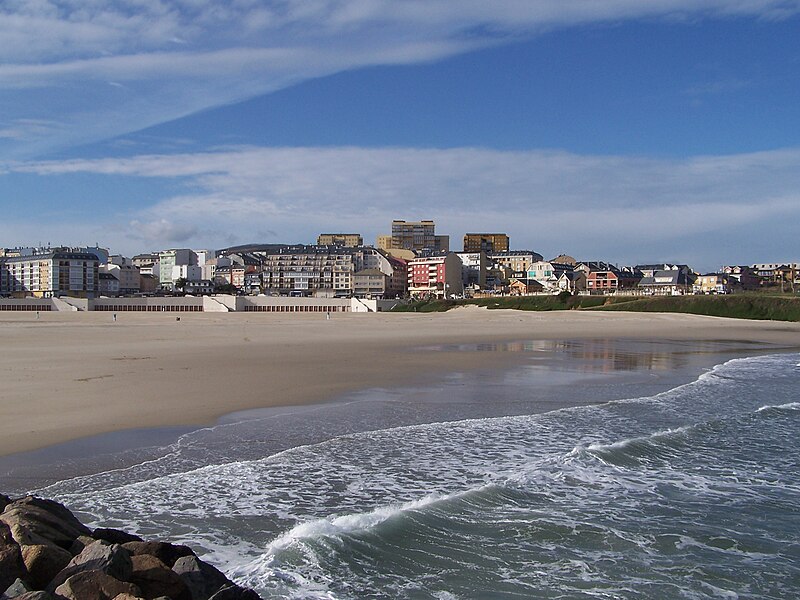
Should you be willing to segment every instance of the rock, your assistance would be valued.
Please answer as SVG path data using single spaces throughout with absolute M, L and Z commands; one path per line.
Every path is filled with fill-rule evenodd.
M 130 581 L 141 589 L 143 597 L 148 600 L 163 596 L 167 596 L 173 600 L 193 600 L 191 592 L 178 574 L 173 571 L 164 563 L 154 556 L 144 554 L 132 556 L 133 570 Z
M 53 501 L 29 496 L 22 499 L 14 501 L 7 505 L 0 516 L 0 520 L 8 525 L 15 541 L 21 545 L 41 545 L 54 544 L 68 550 L 79 535 L 90 535 L 90 530 L 80 523 L 69 510 L 62 505 Z
M 23 594 L 13 599 L 16 600 L 56 600 L 54 596 L 47 592 L 43 591 L 32 591 Z
M 140 542 L 144 541 L 140 537 L 120 530 L 108 528 L 98 528 L 93 531 L 92 537 L 98 540 L 102 540 L 117 544 L 122 544 L 130 542 Z
M 72 555 L 75 556 L 79 555 L 87 546 L 92 544 L 98 541 L 92 537 L 86 536 L 79 536 L 73 543 L 69 550 Z
M 4 590 L 17 579 L 24 579 L 27 575 L 27 570 L 24 563 L 20 547 L 13 538 L 9 527 L 4 522 L 0 522 L 0 590 Z
M 56 575 L 65 568 L 72 558 L 71 554 L 62 548 L 51 544 L 45 545 L 25 545 L 21 546 L 22 557 L 29 576 L 29 580 L 35 589 L 43 590 Z
M 34 591 L 32 586 L 20 579 L 16 579 L 10 586 L 6 588 L 4 593 L 0 597 L 1 600 L 16 598 L 30 591 Z
M 7 496 L 0 494 L 0 513 L 2 513 L 6 506 L 11 503 L 11 499 Z
M 143 600 L 141 597 L 132 595 L 127 593 L 123 593 L 116 596 L 115 596 L 113 600 Z
M 120 581 L 100 571 L 95 570 L 77 573 L 68 578 L 65 582 L 55 589 L 55 595 L 70 600 L 110 600 L 121 594 L 128 594 L 141 597 L 140 590 L 133 584 Z
M 179 558 L 187 556 L 194 556 L 194 552 L 189 547 L 182 545 L 175 545 L 162 542 L 152 541 L 150 542 L 131 542 L 123 544 L 123 548 L 127 549 L 133 555 L 149 555 L 154 556 L 160 560 L 169 567 L 172 567 Z
M 132 573 L 132 563 L 129 551 L 117 544 L 111 544 L 102 540 L 98 540 L 84 548 L 80 554 L 72 558 L 64 568 L 52 578 L 47 590 L 52 591 L 77 573 L 89 571 L 99 571 L 121 581 L 128 581 Z
M 223 587 L 232 585 L 231 581 L 222 573 L 214 567 L 200 560 L 195 556 L 186 556 L 178 559 L 173 566 L 172 570 L 180 576 L 189 589 L 194 600 L 206 600 Z
M 226 586 L 213 595 L 209 600 L 261 600 L 260 596 L 252 590 L 244 588 L 234 584 L 229 585 L 231 586 Z

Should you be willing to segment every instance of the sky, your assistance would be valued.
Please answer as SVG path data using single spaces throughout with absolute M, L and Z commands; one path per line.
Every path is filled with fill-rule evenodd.
M 449 234 L 455 250 L 465 232 L 507 232 L 513 248 L 626 264 L 678 261 L 707 272 L 725 264 L 800 261 L 796 232 L 800 223 L 800 0 L 310 0 L 6 0 L 0 4 L 0 247 L 96 244 L 126 255 L 174 247 L 214 249 L 245 243 L 313 243 L 322 232 L 357 232 L 369 243 L 390 230 L 391 219 L 435 219 L 437 234 Z

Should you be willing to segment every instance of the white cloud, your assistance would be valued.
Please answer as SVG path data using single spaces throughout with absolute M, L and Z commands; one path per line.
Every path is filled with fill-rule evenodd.
M 77 143 L 109 138 L 205 109 L 273 91 L 306 79 L 368 65 L 405 64 L 434 60 L 480 47 L 558 27 L 641 18 L 694 18 L 739 15 L 765 19 L 785 18 L 800 13 L 800 0 L 496 0 L 273 0 L 269 1 L 187 0 L 12 0 L 0 4 L 0 101 L 14 109 L 2 117 L 8 120 L 43 118 L 33 110 L 54 115 L 64 125 L 57 135 L 30 135 L 5 144 L 5 156 L 29 155 Z M 125 84 L 114 96 L 107 93 L 108 81 Z
M 167 198 L 154 205 L 114 217 L 116 223 L 129 223 L 119 229 L 112 244 L 135 250 L 180 244 L 219 247 L 238 242 L 310 242 L 323 230 L 356 230 L 371 240 L 388 230 L 392 218 L 435 218 L 440 232 L 451 234 L 454 247 L 467 230 L 496 230 L 509 232 L 515 247 L 528 247 L 547 255 L 565 251 L 582 256 L 633 262 L 646 257 L 727 262 L 721 254 L 735 232 L 738 256 L 730 257 L 729 263 L 763 258 L 764 243 L 774 250 L 774 256 L 795 248 L 794 233 L 775 232 L 775 224 L 800 222 L 800 148 L 729 156 L 704 156 L 676 161 L 609 156 L 583 156 L 562 152 L 508 152 L 471 148 L 442 150 L 399 148 L 257 148 L 247 147 L 208 153 L 142 156 L 132 158 L 7 164 L 6 170 L 55 177 L 77 173 L 163 179 L 173 188 L 181 183 L 187 192 Z M 699 247 L 692 256 L 686 256 L 689 241 Z M 265 240 L 264 231 L 278 232 Z

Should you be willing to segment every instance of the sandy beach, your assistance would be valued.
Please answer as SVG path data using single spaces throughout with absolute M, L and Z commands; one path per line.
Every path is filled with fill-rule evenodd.
M 745 321 L 675 314 L 491 311 L 469 307 L 440 314 L 345 314 L 326 320 L 322 316 L 204 313 L 183 315 L 121 314 L 115 323 L 109 313 L 41 313 L 0 313 L 4 351 L 0 367 L 0 455 L 4 456 L 101 433 L 147 427 L 209 424 L 225 413 L 263 407 L 317 403 L 352 390 L 403 385 L 459 370 L 511 365 L 522 356 L 501 352 L 419 351 L 426 346 L 511 341 L 606 338 L 759 342 L 779 349 L 800 347 L 800 323 Z

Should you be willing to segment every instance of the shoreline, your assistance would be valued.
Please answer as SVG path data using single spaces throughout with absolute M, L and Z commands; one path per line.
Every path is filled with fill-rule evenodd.
M 261 408 L 318 405 L 360 390 L 423 384 L 457 371 L 510 368 L 525 361 L 525 353 L 502 348 L 487 352 L 458 349 L 463 345 L 506 344 L 527 340 L 606 339 L 699 343 L 705 340 L 737 343 L 740 356 L 749 344 L 760 353 L 800 348 L 800 325 L 779 322 L 747 321 L 671 314 L 611 313 L 529 313 L 460 309 L 449 313 L 426 315 L 415 314 L 339 315 L 329 321 L 303 316 L 286 318 L 256 315 L 184 315 L 179 323 L 171 316 L 125 315 L 114 324 L 106 314 L 48 315 L 38 321 L 31 315 L 1 315 L 0 326 L 8 345 L 2 369 L 5 391 L 0 406 L 4 418 L 0 424 L 0 456 L 6 457 L 108 433 L 174 427 L 192 429 L 212 425 L 228 415 Z

